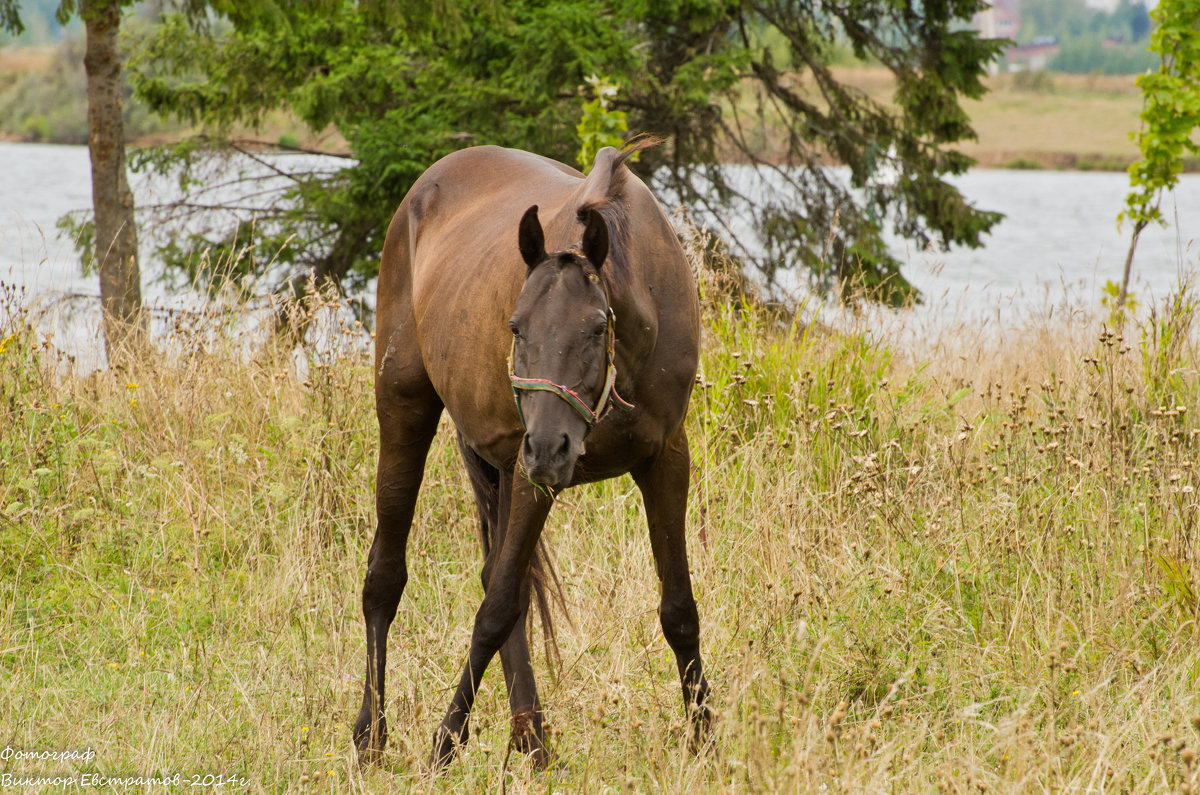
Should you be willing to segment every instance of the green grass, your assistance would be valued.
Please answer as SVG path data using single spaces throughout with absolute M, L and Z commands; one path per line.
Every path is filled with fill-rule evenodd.
M 985 78 L 987 93 L 977 100 L 962 100 L 978 139 L 962 141 L 956 148 L 976 159 L 981 168 L 1003 168 L 1018 160 L 1051 169 L 1123 170 L 1140 155 L 1131 133 L 1139 129 L 1142 99 L 1133 76 L 1071 75 L 1041 72 L 996 75 Z M 738 112 L 746 142 L 767 160 L 783 160 L 786 148 L 786 136 L 777 112 L 768 107 L 760 119 L 752 91 L 745 92 L 730 107 Z M 893 104 L 896 80 L 886 68 L 860 65 L 834 67 L 835 79 L 887 108 Z M 794 88 L 820 108 L 825 102 L 810 81 L 799 80 Z
M 561 669 L 534 656 L 556 754 L 551 772 L 537 772 L 505 754 L 510 719 L 497 666 L 484 680 L 467 749 L 439 780 L 430 779 L 422 761 L 461 667 L 480 590 L 472 499 L 447 425 L 432 449 L 410 549 L 410 581 L 389 640 L 389 754 L 380 768 L 359 769 L 349 734 L 360 700 L 364 649 L 358 598 L 373 524 L 375 436 L 369 360 L 353 355 L 299 377 L 284 352 L 265 351 L 252 360 L 198 343 L 188 357 L 147 356 L 120 373 L 67 376 L 18 310 L 0 324 L 0 701 L 9 748 L 95 750 L 91 763 L 0 760 L 0 774 L 229 775 L 249 781 L 237 790 L 684 791 L 1195 791 L 1200 705 L 1196 547 L 1197 376 L 1191 304 L 1183 299 L 1117 335 L 1075 318 L 996 343 L 949 333 L 916 358 L 853 332 L 799 326 L 724 297 L 707 280 L 703 369 L 688 421 L 695 466 L 689 540 L 704 652 L 719 715 L 713 752 L 695 757 L 686 749 L 678 679 L 654 612 L 658 596 L 639 496 L 627 477 L 565 493 L 546 527 L 575 624 L 560 624 Z

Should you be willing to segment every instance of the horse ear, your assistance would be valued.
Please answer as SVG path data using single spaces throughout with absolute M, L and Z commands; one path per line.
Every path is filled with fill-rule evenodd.
M 546 257 L 543 229 L 538 218 L 538 205 L 533 205 L 525 212 L 520 221 L 518 239 L 521 255 L 528 268 L 532 268 Z
M 595 268 L 601 269 L 607 257 L 609 248 L 609 234 L 607 225 L 600 212 L 593 210 L 589 210 L 581 245 L 582 252 Z

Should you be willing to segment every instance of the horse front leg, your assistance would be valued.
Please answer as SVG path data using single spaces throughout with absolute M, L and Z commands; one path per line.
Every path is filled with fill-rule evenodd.
M 520 753 L 530 757 L 535 767 L 544 767 L 548 760 L 544 739 L 543 717 L 531 660 L 526 629 L 534 575 L 525 576 L 519 595 L 519 614 L 510 634 L 499 650 L 499 654 L 512 717 L 511 746 Z M 501 473 L 499 480 L 499 491 L 502 497 L 498 505 L 496 531 L 492 536 L 492 551 L 497 554 L 503 547 L 506 536 L 513 482 L 513 473 Z M 497 555 L 490 553 L 481 573 L 485 592 L 489 589 Z M 531 563 L 531 570 L 537 566 L 536 557 Z
M 499 650 L 499 654 L 513 718 L 511 744 L 515 750 L 531 758 L 536 767 L 543 767 L 547 761 L 541 708 L 530 658 L 526 629 L 532 587 L 535 583 L 538 562 L 536 556 L 530 567 L 534 574 L 526 578 L 520 594 L 520 614 L 508 638 Z M 481 542 L 486 556 L 480 577 L 486 594 L 498 552 L 503 547 L 512 491 L 512 473 L 501 473 L 472 450 L 459 434 L 459 447 L 468 471 L 480 518 Z
M 656 571 L 661 583 L 660 619 L 664 636 L 675 655 L 682 686 L 684 703 L 692 728 L 691 742 L 698 745 L 705 739 L 711 724 L 711 711 L 707 703 L 709 687 L 704 674 L 699 648 L 699 618 L 691 586 L 685 535 L 685 522 L 690 470 L 690 456 L 685 432 L 681 427 L 657 458 L 631 472 L 643 496 Z
M 530 576 L 527 575 L 519 597 L 519 614 L 508 637 L 499 649 L 499 655 L 508 696 L 512 720 L 510 744 L 515 751 L 530 758 L 535 767 L 544 767 L 548 760 L 544 737 L 542 710 L 534 676 L 526 630 L 528 612 L 530 608 Z
M 530 567 L 545 520 L 553 503 L 553 498 L 540 492 L 527 480 L 512 477 L 511 499 L 503 542 L 498 549 L 493 549 L 487 591 L 475 618 L 466 665 L 445 716 L 435 733 L 429 763 L 434 770 L 441 769 L 453 759 L 458 745 L 465 743 L 469 736 L 469 716 L 485 670 L 502 645 L 513 636 L 515 628 L 528 606 L 527 588 Z
M 376 485 L 377 528 L 368 556 L 367 570 L 362 591 L 362 602 L 367 648 L 363 700 L 352 734 L 362 762 L 378 762 L 387 740 L 387 725 L 384 710 L 387 636 L 407 581 L 406 549 L 428 450 L 435 434 L 442 407 L 435 397 L 405 401 L 393 413 L 389 404 L 380 407 L 381 440 Z

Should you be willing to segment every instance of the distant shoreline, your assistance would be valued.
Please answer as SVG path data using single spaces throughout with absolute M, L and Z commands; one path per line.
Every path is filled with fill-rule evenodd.
M 1000 169 L 1097 172 L 1126 172 L 1136 157 L 1106 154 L 1025 150 L 1008 150 L 976 149 L 967 153 L 976 160 L 971 169 L 989 170 Z M 65 146 L 87 146 L 85 141 L 36 139 L 0 133 L 0 143 L 60 145 Z M 135 138 L 128 144 L 132 148 L 161 145 L 179 139 L 175 136 L 152 135 Z M 1184 160 L 1183 173 L 1200 173 L 1200 158 L 1189 158 Z M 344 156 L 348 153 L 344 147 L 331 147 L 323 148 L 316 146 L 317 153 Z M 264 142 L 264 148 L 270 147 Z
M 987 169 L 1010 169 L 1033 170 L 1126 172 L 1138 158 L 1131 156 L 1068 152 L 984 150 L 970 153 L 976 162 L 972 168 Z M 1184 159 L 1183 173 L 1200 173 L 1200 158 Z

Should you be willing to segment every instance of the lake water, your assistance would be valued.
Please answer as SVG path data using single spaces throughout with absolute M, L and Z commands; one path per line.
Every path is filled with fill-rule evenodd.
M 976 170 L 954 181 L 974 205 L 1007 214 L 980 249 L 927 252 L 912 251 L 903 240 L 890 241 L 896 254 L 906 263 L 903 274 L 926 294 L 926 304 L 904 313 L 876 313 L 873 321 L 885 325 L 914 319 L 914 326 L 948 320 L 1000 329 L 1064 307 L 1091 308 L 1099 306 L 1101 288 L 1107 280 L 1119 281 L 1128 243 L 1129 225 L 1120 233 L 1114 224 L 1129 184 L 1124 173 Z M 66 212 L 90 207 L 90 174 L 87 147 L 0 143 L 0 282 L 22 285 L 29 300 L 60 309 L 60 322 L 70 315 L 75 341 L 59 341 L 67 347 L 98 345 L 98 313 L 96 279 L 81 277 L 72 242 L 60 236 L 54 223 Z M 1151 227 L 1143 233 L 1134 267 L 1133 292 L 1143 304 L 1164 298 L 1185 274 L 1200 267 L 1200 175 L 1184 175 L 1178 189 L 1163 200 L 1164 214 L 1173 222 L 1169 228 Z M 160 309 L 196 305 L 197 295 L 164 286 L 152 263 L 143 266 L 146 304 Z M 135 200 L 143 203 L 147 183 L 134 182 Z
M 970 305 L 984 307 L 1008 304 L 1031 309 L 1065 291 L 1084 304 L 1100 302 L 1100 290 L 1108 280 L 1120 283 L 1132 226 L 1117 227 L 1115 221 L 1128 190 L 1128 177 L 1125 173 L 988 170 L 975 170 L 954 181 L 975 206 L 1005 213 L 1005 219 L 986 237 L 984 249 L 958 249 L 942 253 L 918 253 L 905 250 L 903 241 L 892 241 L 894 249 L 908 265 L 903 273 L 933 301 L 962 298 Z M 1172 225 L 1145 229 L 1138 244 L 1131 289 L 1145 300 L 1164 298 L 1187 270 L 1197 268 L 1200 237 L 1200 175 L 1184 175 L 1178 188 L 1164 198 L 1162 208 Z

